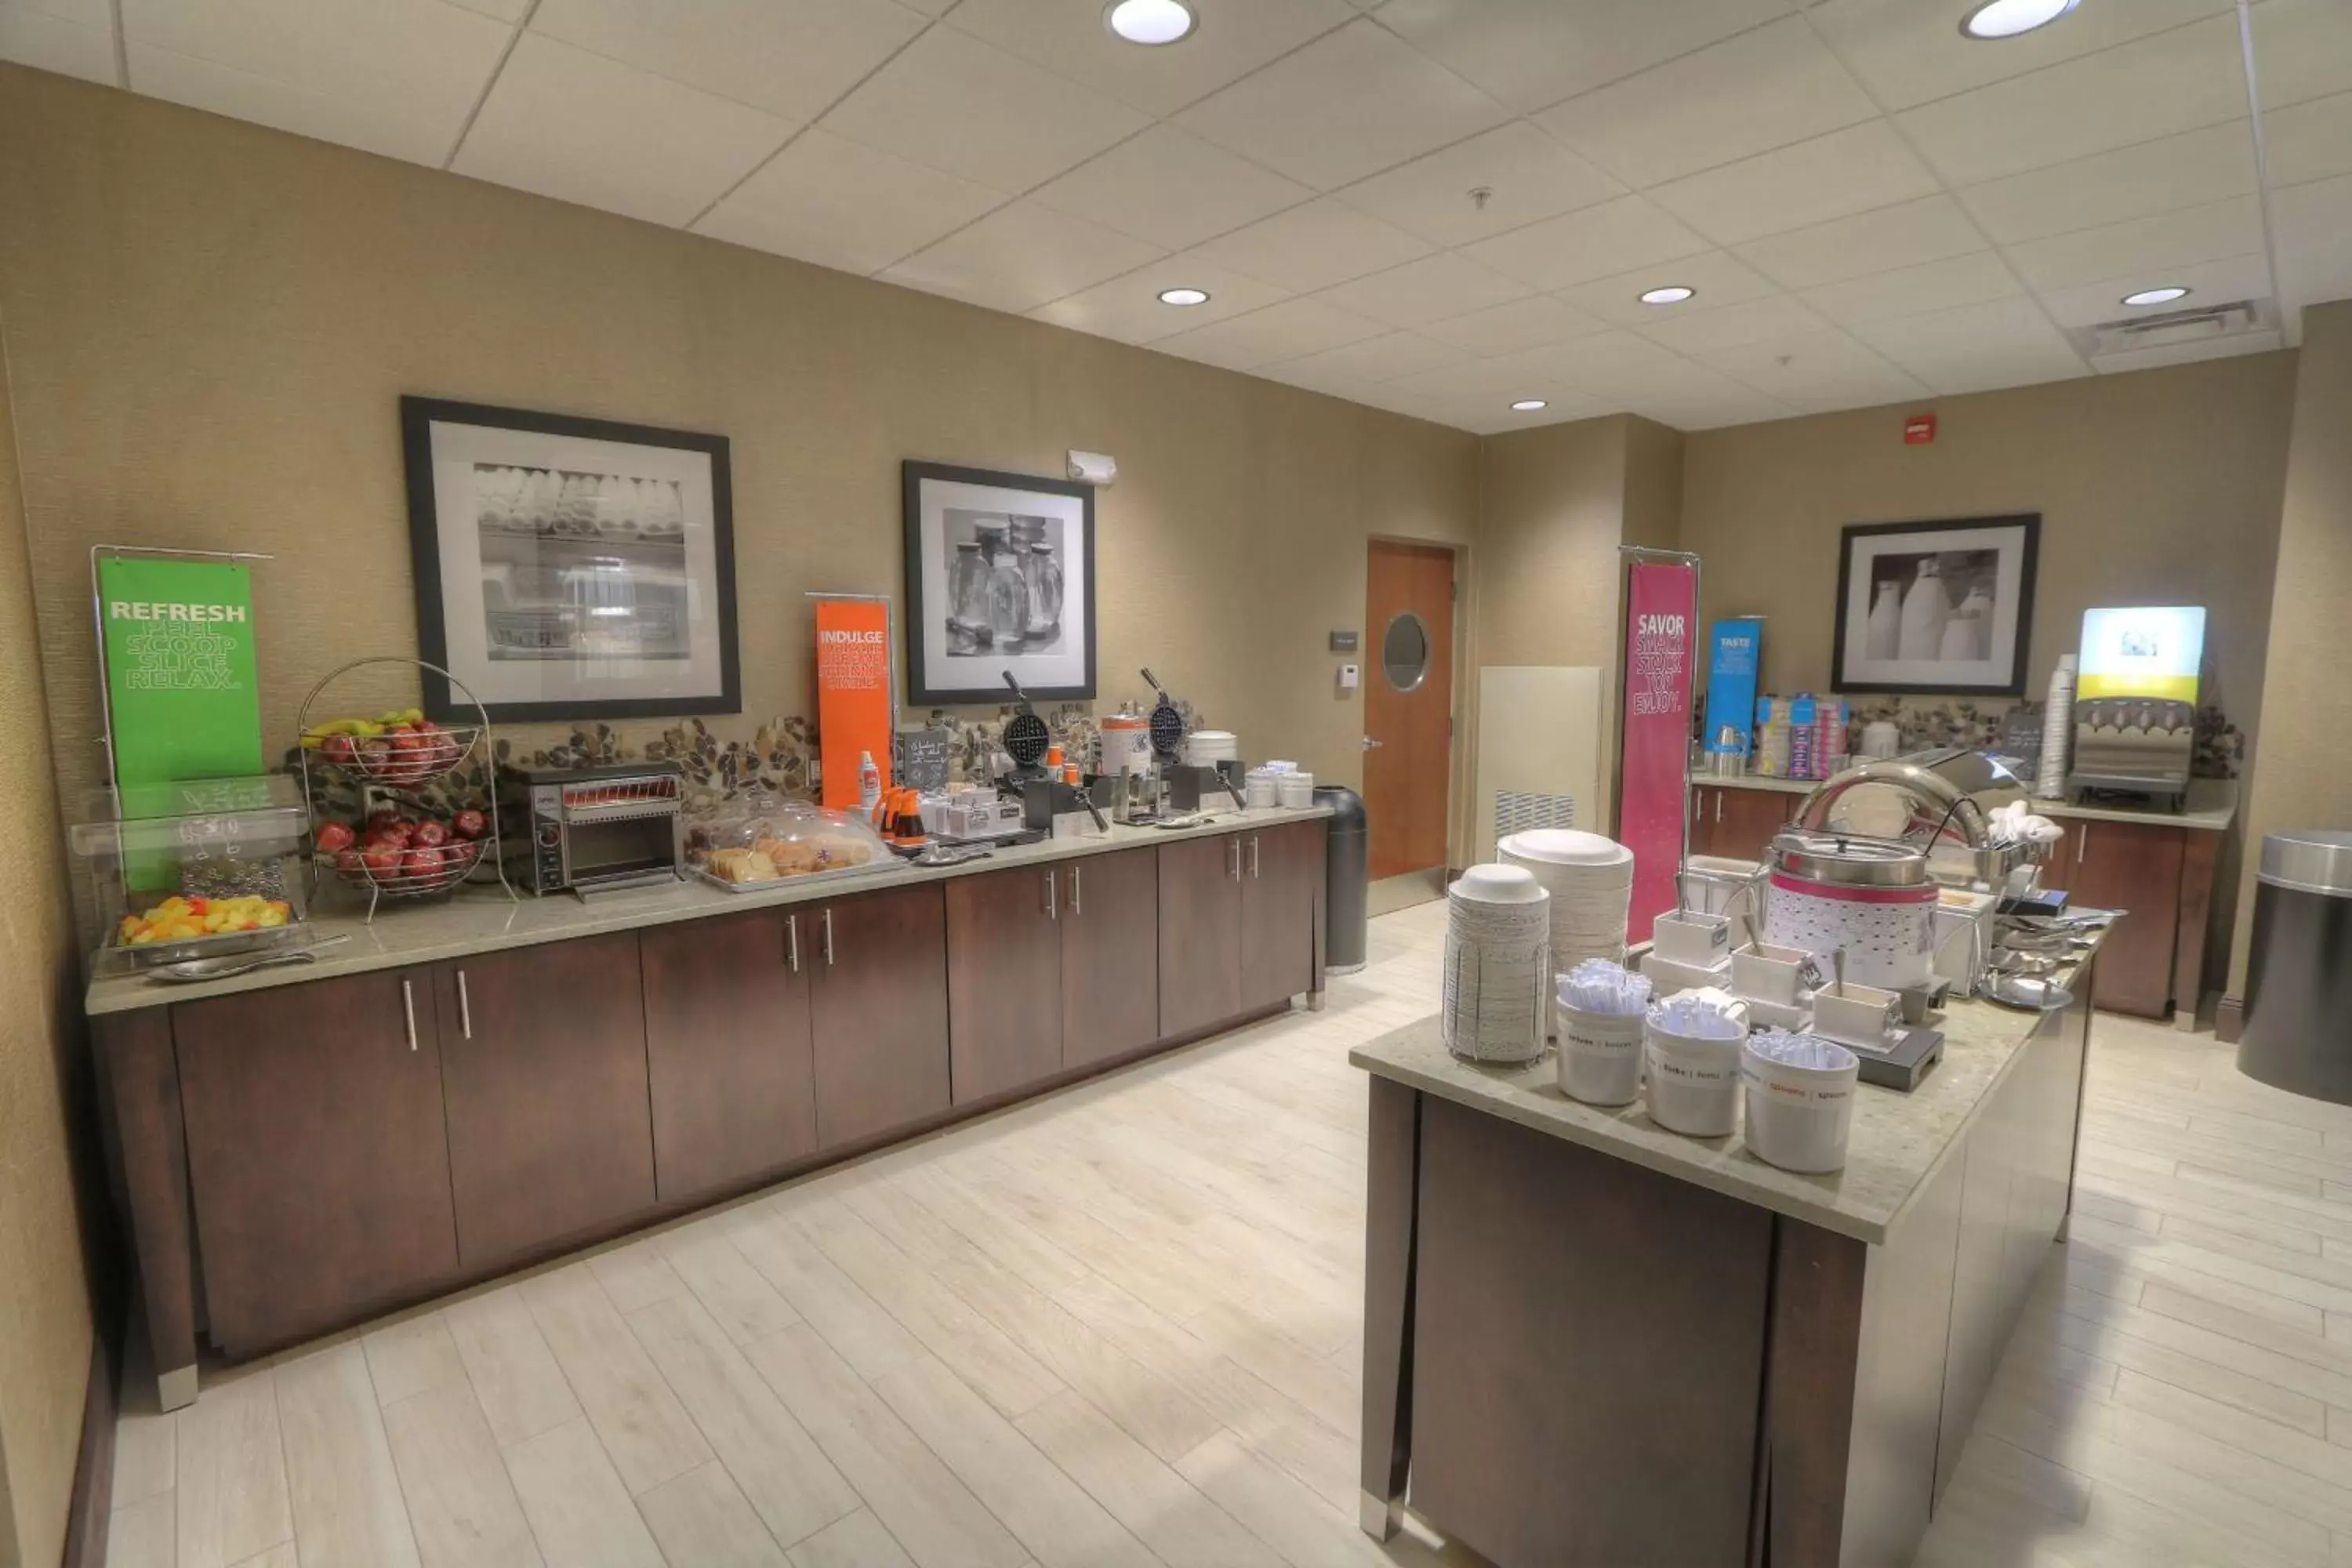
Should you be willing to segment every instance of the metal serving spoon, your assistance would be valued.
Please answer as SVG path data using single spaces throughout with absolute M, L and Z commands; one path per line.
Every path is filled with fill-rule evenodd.
M 327 937 L 307 948 L 264 954 L 242 954 L 194 959 L 154 967 L 147 972 L 154 979 L 182 983 L 192 983 L 216 980 L 238 975 L 271 966 L 315 963 L 320 951 L 349 940 L 347 933 Z

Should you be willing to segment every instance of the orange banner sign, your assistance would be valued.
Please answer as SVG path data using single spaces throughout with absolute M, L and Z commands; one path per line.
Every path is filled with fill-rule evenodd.
M 886 789 L 891 783 L 892 712 L 888 604 L 877 600 L 819 599 L 816 603 L 816 679 L 823 805 L 854 811 L 858 807 L 860 755 L 871 753 Z

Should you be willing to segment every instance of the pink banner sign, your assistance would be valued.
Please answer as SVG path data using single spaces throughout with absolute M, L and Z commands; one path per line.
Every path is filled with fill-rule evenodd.
M 1622 694 L 1622 747 L 1618 797 L 1619 838 L 1633 854 L 1634 873 L 1629 909 L 1628 941 L 1647 941 L 1654 918 L 1676 905 L 1675 880 L 1685 845 L 1696 575 L 1690 566 L 1638 562 L 1629 569 L 1627 633 Z

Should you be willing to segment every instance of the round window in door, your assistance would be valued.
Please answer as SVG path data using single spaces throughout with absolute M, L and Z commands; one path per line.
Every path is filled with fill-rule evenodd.
M 1400 692 L 1414 692 L 1427 680 L 1432 647 L 1426 626 L 1414 612 L 1405 611 L 1393 617 L 1384 632 L 1381 651 L 1383 673 L 1391 689 Z

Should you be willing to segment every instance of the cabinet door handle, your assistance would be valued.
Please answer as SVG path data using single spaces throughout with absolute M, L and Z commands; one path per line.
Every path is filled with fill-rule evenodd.
M 1082 915 L 1081 887 L 1081 868 L 1073 865 L 1070 873 L 1070 907 L 1074 915 Z
M 787 957 L 789 972 L 794 974 L 800 973 L 801 966 L 797 935 L 797 914 L 790 914 L 787 918 Z
M 1229 841 L 1232 852 L 1230 876 L 1237 883 L 1241 879 L 1241 846 L 1238 835 Z
M 401 983 L 408 1047 L 413 1054 L 418 1050 L 418 1040 L 416 1032 L 412 982 L 404 977 Z
M 471 1041 L 470 1010 L 466 972 L 460 967 L 457 972 L 457 980 L 459 995 L 462 1036 L 467 1040 Z
M 1252 879 L 1259 879 L 1261 871 L 1260 840 L 1258 835 L 1253 835 L 1250 840 L 1250 870 Z
M 835 964 L 834 931 L 831 908 L 827 907 L 822 913 L 823 948 L 826 963 L 829 968 Z
M 1057 879 L 1053 870 L 1049 869 L 1045 874 L 1045 910 L 1050 920 L 1058 920 L 1057 898 Z
M 1715 804 L 1714 821 L 1719 826 L 1723 820 L 1724 803 L 1726 791 L 1718 787 L 1715 793 Z
M 2082 863 L 2086 854 L 2091 823 L 2083 820 L 2078 826 L 2077 848 L 2075 861 L 2078 866 Z

